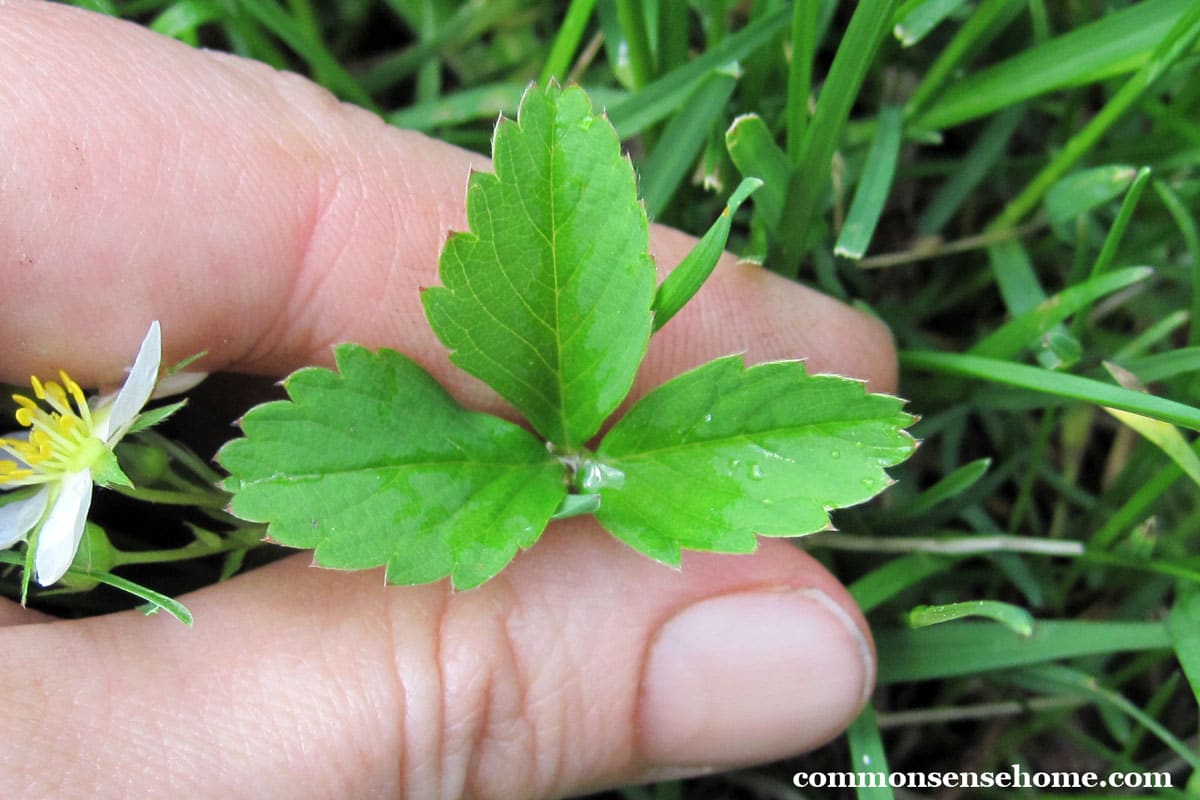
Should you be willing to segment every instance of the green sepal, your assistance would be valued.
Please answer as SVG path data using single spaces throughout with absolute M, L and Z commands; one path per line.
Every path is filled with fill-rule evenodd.
M 91 466 L 90 471 L 93 482 L 101 487 L 118 486 L 133 488 L 133 483 L 121 468 L 114 452 L 106 447 L 103 450 L 96 463 Z
M 182 408 L 187 405 L 187 400 L 182 400 L 172 404 L 144 411 L 137 416 L 127 430 L 126 435 L 146 430 L 163 422 Z

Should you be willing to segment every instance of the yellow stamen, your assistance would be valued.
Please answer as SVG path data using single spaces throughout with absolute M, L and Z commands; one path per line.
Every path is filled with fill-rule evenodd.
M 30 429 L 27 439 L 0 439 L 0 456 L 7 454 L 18 460 L 0 460 L 0 485 L 17 486 L 51 482 L 67 473 L 90 468 L 108 447 L 95 433 L 93 420 L 81 387 L 64 372 L 59 371 L 60 382 L 42 381 L 33 375 L 30 380 L 34 395 L 41 404 L 24 395 L 12 395 L 17 407 L 15 418 L 20 425 Z

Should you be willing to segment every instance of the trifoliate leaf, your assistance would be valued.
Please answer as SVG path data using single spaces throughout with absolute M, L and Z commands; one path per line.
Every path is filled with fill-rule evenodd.
M 498 573 L 520 549 L 534 543 L 565 496 L 563 467 L 532 434 L 505 420 L 463 409 L 420 366 L 390 349 L 374 353 L 355 345 L 341 345 L 335 350 L 338 372 L 312 367 L 295 372 L 285 383 L 290 399 L 255 407 L 241 420 L 245 437 L 225 445 L 218 458 L 232 474 L 233 512 L 244 519 L 268 523 L 267 537 L 283 545 L 315 549 L 316 564 L 341 569 L 364 569 L 386 564 L 386 581 L 399 584 L 431 582 L 450 575 L 456 588 L 471 588 Z
M 646 213 L 637 198 L 635 174 L 610 123 L 595 113 L 581 88 L 529 88 L 522 101 L 516 122 L 501 119 L 492 144 L 496 174 L 474 173 L 468 186 L 467 207 L 470 232 L 451 235 L 442 253 L 439 276 L 445 287 L 428 288 L 423 297 L 428 320 L 458 366 L 485 381 L 517 407 L 540 434 L 564 451 L 576 449 L 592 437 L 630 389 L 650 337 L 655 271 L 649 255 Z
M 681 548 L 744 553 L 755 548 L 755 535 L 793 536 L 828 528 L 830 509 L 857 504 L 870 498 L 892 483 L 884 470 L 910 456 L 915 442 L 901 429 L 913 421 L 895 397 L 867 393 L 861 382 L 835 376 L 808 375 L 801 361 L 772 362 L 745 369 L 740 355 L 718 359 L 673 379 L 639 401 L 605 436 L 596 454 L 597 461 L 624 480 L 607 480 L 600 488 L 601 504 L 595 515 L 608 530 L 639 551 L 668 564 L 679 564 Z

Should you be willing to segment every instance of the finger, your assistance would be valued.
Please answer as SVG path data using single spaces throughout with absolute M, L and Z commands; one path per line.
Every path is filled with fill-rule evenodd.
M 17 602 L 0 597 L 0 628 L 18 625 L 24 625 L 49 621 L 51 617 L 41 612 L 23 607 Z
M 306 81 L 255 63 L 188 48 L 132 25 L 55 4 L 16 2 L 0 6 L 0 136 L 7 158 L 0 174 L 0 231 L 8 297 L 20 298 L 0 320 L 6 355 L 0 377 L 21 381 L 31 370 L 65 367 L 87 383 L 111 382 L 120 375 L 152 317 L 163 321 L 169 360 L 207 349 L 207 367 L 281 374 L 304 364 L 330 362 L 329 345 L 344 341 L 396 348 L 417 358 L 472 406 L 496 406 L 495 396 L 451 367 L 423 317 L 418 289 L 436 282 L 437 255 L 448 230 L 465 228 L 464 191 L 469 168 L 488 168 L 483 158 L 388 126 L 365 111 L 340 104 Z M 894 380 L 894 360 L 886 331 L 845 307 L 749 267 L 724 266 L 695 308 L 686 309 L 654 342 L 644 379 L 654 383 L 701 359 L 738 350 L 811 358 L 813 368 L 865 377 L 886 390 Z M 657 229 L 652 250 L 663 267 L 676 263 L 691 245 L 686 238 Z
M 600 787 L 774 759 L 819 745 L 845 726 L 864 702 L 873 680 L 870 640 L 844 591 L 812 558 L 781 542 L 768 543 L 756 555 L 732 558 L 690 554 L 679 572 L 647 561 L 584 521 L 555 529 L 500 577 L 471 592 L 449 594 L 442 585 L 405 588 L 382 586 L 379 573 L 342 574 L 308 568 L 299 557 L 185 598 L 198 619 L 194 629 L 131 613 L 94 620 L 0 630 L 0 665 L 26 680 L 4 702 L 14 731 L 0 754 L 0 788 L 23 788 L 25 796 L 72 797 L 119 781 L 128 794 L 271 797 L 558 797 Z

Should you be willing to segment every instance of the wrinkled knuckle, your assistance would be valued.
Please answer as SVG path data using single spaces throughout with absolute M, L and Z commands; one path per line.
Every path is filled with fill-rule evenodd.
M 436 654 L 442 701 L 438 755 L 443 797 L 500 798 L 536 795 L 546 779 L 542 762 L 547 756 L 540 741 L 537 702 L 514 632 L 514 604 L 502 587 L 493 587 L 486 593 L 456 594 L 448 604 L 439 627 Z

